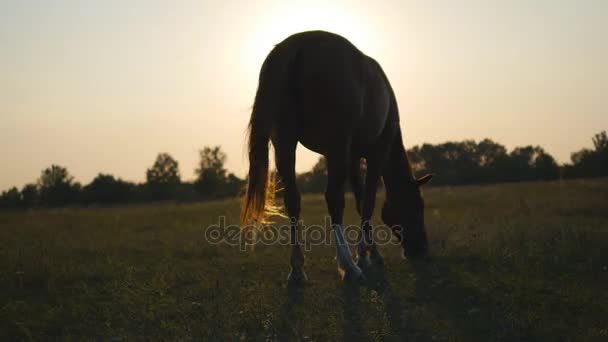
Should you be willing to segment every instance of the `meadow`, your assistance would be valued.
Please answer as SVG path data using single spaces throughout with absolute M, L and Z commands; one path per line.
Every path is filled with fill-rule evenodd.
M 334 246 L 316 246 L 306 254 L 305 270 L 310 280 L 303 288 L 287 286 L 289 247 L 277 245 L 241 251 L 239 247 L 206 242 L 204 229 L 224 215 L 229 223 L 237 224 L 239 205 L 237 199 L 193 204 L 167 203 L 137 206 L 46 209 L 0 212 L 0 340 L 80 339 L 121 340 L 370 340 L 455 341 L 608 340 L 608 179 L 599 179 L 478 186 L 432 187 L 424 190 L 431 259 L 422 261 L 402 260 L 400 246 L 381 247 L 386 266 L 370 273 L 366 281 L 357 285 L 341 282 L 336 269 Z M 305 195 L 302 202 L 302 220 L 307 224 L 323 224 L 327 209 L 322 195 Z M 346 223 L 358 223 L 351 196 L 347 198 Z M 379 224 L 378 209 L 374 221 Z

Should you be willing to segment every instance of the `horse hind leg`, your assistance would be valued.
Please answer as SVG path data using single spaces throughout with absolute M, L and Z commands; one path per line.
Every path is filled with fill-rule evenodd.
M 300 194 L 296 184 L 295 165 L 295 153 L 297 142 L 290 139 L 279 141 L 272 140 L 275 147 L 275 158 L 278 172 L 284 187 L 284 203 L 290 222 L 290 241 L 291 249 L 290 262 L 291 270 L 288 276 L 288 282 L 291 284 L 302 284 L 308 280 L 306 273 L 303 271 L 304 259 L 304 255 L 299 240 L 299 226 L 298 228 L 300 209 Z
M 336 257 L 339 271 L 343 279 L 348 280 L 359 280 L 362 276 L 362 271 L 353 261 L 350 249 L 344 233 L 343 222 L 343 215 L 345 203 L 344 196 L 344 187 L 347 177 L 349 161 L 348 156 L 348 144 L 345 144 L 344 149 L 335 148 L 328 152 L 327 158 L 328 180 L 325 196 L 331 220 L 332 229 L 335 235 L 336 243 Z

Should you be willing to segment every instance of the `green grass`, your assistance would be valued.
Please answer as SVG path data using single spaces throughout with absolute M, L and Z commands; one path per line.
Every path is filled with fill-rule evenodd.
M 305 270 L 311 281 L 302 289 L 286 287 L 289 250 L 286 246 L 266 246 L 242 253 L 238 247 L 205 243 L 204 228 L 224 215 L 234 224 L 238 216 L 238 202 L 232 201 L 182 205 L 174 204 L 105 208 L 38 210 L 0 213 L 0 339 L 42 339 L 249 340 L 322 339 L 487 341 L 494 340 L 608 340 L 608 179 L 560 182 L 480 186 L 430 188 L 425 191 L 427 223 L 432 259 L 429 263 L 401 260 L 399 246 L 384 246 L 385 268 L 370 275 L 367 283 L 359 286 L 346 285 L 337 277 L 334 246 L 318 246 L 306 254 Z M 306 224 L 322 224 L 326 211 L 322 196 L 304 196 L 302 218 Z M 346 222 L 358 222 L 350 197 L 346 209 Z

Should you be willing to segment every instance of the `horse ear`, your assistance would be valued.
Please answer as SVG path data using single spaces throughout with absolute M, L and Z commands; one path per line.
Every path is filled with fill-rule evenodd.
M 431 174 L 427 174 L 427 175 L 421 177 L 417 179 L 416 180 L 417 185 L 420 186 L 424 185 L 430 181 L 433 177 L 435 175 Z

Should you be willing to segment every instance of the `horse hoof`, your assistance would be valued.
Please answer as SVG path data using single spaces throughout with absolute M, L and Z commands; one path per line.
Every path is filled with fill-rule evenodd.
M 349 282 L 356 282 L 365 280 L 365 278 L 362 271 L 358 266 L 354 265 L 352 265 L 349 269 L 345 270 L 343 276 L 343 280 Z
M 294 285 L 300 285 L 304 284 L 308 281 L 308 277 L 304 271 L 300 271 L 294 272 L 292 269 L 289 274 L 287 278 L 289 284 Z

